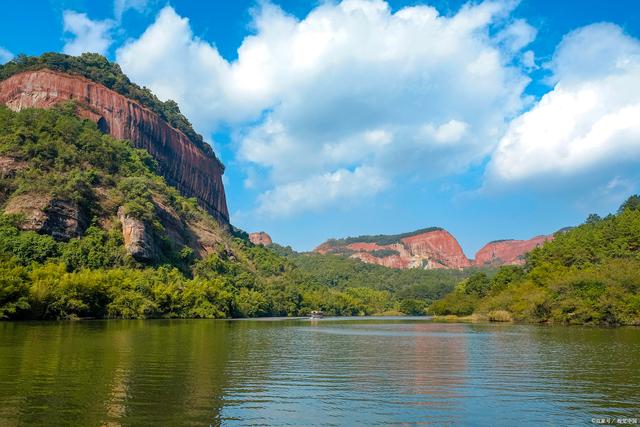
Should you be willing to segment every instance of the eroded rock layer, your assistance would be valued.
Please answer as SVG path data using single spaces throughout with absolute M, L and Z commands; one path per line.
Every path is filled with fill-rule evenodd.
M 528 240 L 503 240 L 491 242 L 484 246 L 476 253 L 474 263 L 478 266 L 496 266 L 508 264 L 509 265 L 520 265 L 524 264 L 526 254 L 538 246 L 542 245 L 545 241 L 553 239 L 553 236 L 537 236 Z
M 249 234 L 249 239 L 253 244 L 258 245 L 268 246 L 272 244 L 273 243 L 271 237 L 265 232 L 254 232 Z
M 366 236 L 337 240 L 330 240 L 317 247 L 314 252 L 340 254 L 359 259 L 364 262 L 402 269 L 413 268 L 433 269 L 448 268 L 458 269 L 470 266 L 470 262 L 464 254 L 461 247 L 455 238 L 448 231 L 438 228 L 433 228 L 395 236 Z
M 528 240 L 506 240 L 490 242 L 477 252 L 475 260 L 471 260 L 466 257 L 461 247 L 453 235 L 441 228 L 430 228 L 398 235 L 386 235 L 353 237 L 342 239 L 332 239 L 318 246 L 313 252 L 324 254 L 333 254 L 347 256 L 372 264 L 376 264 L 392 268 L 403 269 L 415 268 L 432 269 L 446 268 L 453 269 L 459 269 L 469 267 L 497 267 L 503 265 L 524 265 L 525 255 L 536 247 L 542 245 L 545 241 L 553 239 L 553 235 L 545 236 L 538 236 Z

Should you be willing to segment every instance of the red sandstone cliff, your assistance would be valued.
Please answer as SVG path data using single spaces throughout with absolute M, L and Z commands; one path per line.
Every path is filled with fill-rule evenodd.
M 201 206 L 211 213 L 217 220 L 224 224 L 228 223 L 229 217 L 222 178 L 223 166 L 217 158 L 209 155 L 190 141 L 184 133 L 172 127 L 156 114 L 135 101 L 129 99 L 99 84 L 80 76 L 70 75 L 45 69 L 20 73 L 0 82 L 0 102 L 15 110 L 31 107 L 47 108 L 64 101 L 73 100 L 80 105 L 80 115 L 97 123 L 100 128 L 114 137 L 131 141 L 136 147 L 146 149 L 158 163 L 158 172 L 163 175 L 169 184 L 176 187 L 184 196 L 196 198 Z
M 429 268 L 463 268 L 469 266 L 470 264 L 457 240 L 446 230 L 439 230 L 431 232 L 420 234 L 408 237 L 402 239 L 402 243 L 408 248 L 411 253 L 420 258 L 429 260 L 431 264 Z
M 255 232 L 249 234 L 249 240 L 255 245 L 259 245 L 268 246 L 272 244 L 273 243 L 271 237 L 265 232 Z
M 508 264 L 509 265 L 520 265 L 524 264 L 524 255 L 532 250 L 536 247 L 542 245 L 545 241 L 554 239 L 552 235 L 550 236 L 537 236 L 528 240 L 504 240 L 491 242 L 482 247 L 475 255 L 474 264 L 478 266 L 496 266 Z
M 471 266 L 455 238 L 448 231 L 441 229 L 432 229 L 425 231 L 421 231 L 394 236 L 364 236 L 360 238 L 351 238 L 344 240 L 334 240 L 326 242 L 316 248 L 314 252 L 323 253 L 345 254 L 358 259 L 364 262 L 402 269 L 413 268 L 435 269 L 440 268 L 452 268 L 457 269 Z
M 481 266 L 520 265 L 524 263 L 524 255 L 536 247 L 542 245 L 545 241 L 553 239 L 553 236 L 538 236 L 528 240 L 507 240 L 490 242 L 481 249 L 476 255 L 475 260 L 469 260 L 464 254 L 457 240 L 446 230 L 436 228 L 423 230 L 394 236 L 365 236 L 327 241 L 313 250 L 318 253 L 345 255 L 372 264 L 401 269 L 418 268 L 430 269 L 445 268 L 459 269 L 474 266 Z

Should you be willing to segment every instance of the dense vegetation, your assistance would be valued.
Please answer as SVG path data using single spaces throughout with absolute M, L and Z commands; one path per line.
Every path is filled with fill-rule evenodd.
M 386 292 L 398 301 L 400 311 L 405 314 L 418 315 L 424 314 L 427 305 L 446 294 L 461 280 L 468 276 L 472 271 L 438 269 L 434 270 L 410 269 L 406 270 L 394 269 L 372 264 L 364 263 L 358 260 L 332 255 L 323 255 L 315 253 L 298 254 L 289 249 L 273 245 L 274 249 L 288 258 L 299 269 L 314 278 L 317 283 L 331 288 L 340 289 L 369 287 Z
M 379 258 L 383 258 L 391 256 L 399 256 L 400 252 L 396 250 L 390 249 L 379 249 L 381 250 L 376 250 L 368 251 L 369 254 L 375 257 Z
M 388 245 L 396 243 L 400 243 L 401 239 L 429 232 L 443 230 L 439 227 L 430 227 L 405 233 L 393 235 L 364 235 L 356 237 L 350 237 L 339 239 L 329 239 L 326 243 L 331 246 L 336 246 L 347 245 L 353 243 L 374 243 L 380 245 Z
M 135 100 L 156 113 L 174 127 L 185 133 L 191 141 L 211 156 L 215 156 L 212 149 L 194 129 L 191 124 L 181 112 L 176 102 L 172 100 L 161 102 L 147 87 L 140 87 L 134 83 L 123 73 L 118 64 L 109 62 L 104 56 L 94 53 L 84 53 L 78 57 L 59 53 L 49 52 L 37 57 L 33 56 L 19 55 L 5 64 L 0 66 L 0 81 L 22 72 L 36 70 L 45 68 L 66 73 L 80 75 L 105 86 L 131 99 Z
M 453 292 L 431 305 L 430 311 L 436 314 L 465 316 L 474 313 L 478 316 L 496 320 L 510 320 L 580 324 L 640 325 L 640 196 L 631 196 L 616 213 L 603 218 L 591 214 L 582 225 L 556 234 L 555 239 L 528 253 L 524 267 L 509 266 L 501 267 L 492 279 L 482 273 L 475 274 L 459 284 Z
M 19 319 L 202 317 L 206 318 L 304 315 L 315 309 L 338 315 L 354 315 L 390 313 L 423 314 L 425 306 L 451 289 L 465 275 L 460 272 L 398 271 L 332 256 L 302 255 L 277 247 L 273 249 L 251 245 L 241 233 L 234 236 L 225 231 L 191 199 L 186 199 L 154 172 L 155 163 L 147 153 L 101 133 L 93 123 L 75 117 L 75 104 L 69 103 L 50 110 L 28 109 L 17 113 L 0 106 L 0 205 L 2 212 L 21 201 L 28 204 L 41 198 L 71 201 L 87 216 L 89 224 L 80 237 L 56 240 L 50 235 L 25 230 L 25 214 L 0 214 L 0 318 Z M 123 205 L 127 214 L 151 225 L 161 249 L 159 258 L 151 263 L 140 263 L 126 253 L 117 212 Z M 169 238 L 167 226 L 158 213 L 158 206 L 171 211 L 184 224 L 198 223 L 213 231 L 218 239 L 213 250 L 198 257 L 195 246 Z

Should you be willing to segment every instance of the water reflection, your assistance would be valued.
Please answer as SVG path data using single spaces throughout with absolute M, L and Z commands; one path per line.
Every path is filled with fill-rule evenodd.
M 421 319 L 386 320 L 378 319 L 363 321 L 123 321 L 47 323 L 0 323 L 0 425 L 228 425 L 357 425 L 394 424 L 505 425 L 549 423 L 567 425 L 588 425 L 593 416 L 638 416 L 640 384 L 640 330 L 632 328 L 609 329 L 480 324 L 439 324 Z

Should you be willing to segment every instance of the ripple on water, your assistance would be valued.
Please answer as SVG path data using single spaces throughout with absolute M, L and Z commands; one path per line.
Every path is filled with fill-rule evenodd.
M 559 425 L 586 425 L 595 416 L 639 416 L 640 403 L 640 330 L 631 328 L 612 329 L 545 327 L 520 325 L 440 324 L 420 319 L 377 319 L 363 321 L 325 320 L 313 323 L 305 320 L 224 322 L 206 321 L 97 322 L 41 324 L 0 324 L 0 425 L 298 425 L 383 425 L 387 424 L 488 425 L 550 424 Z

